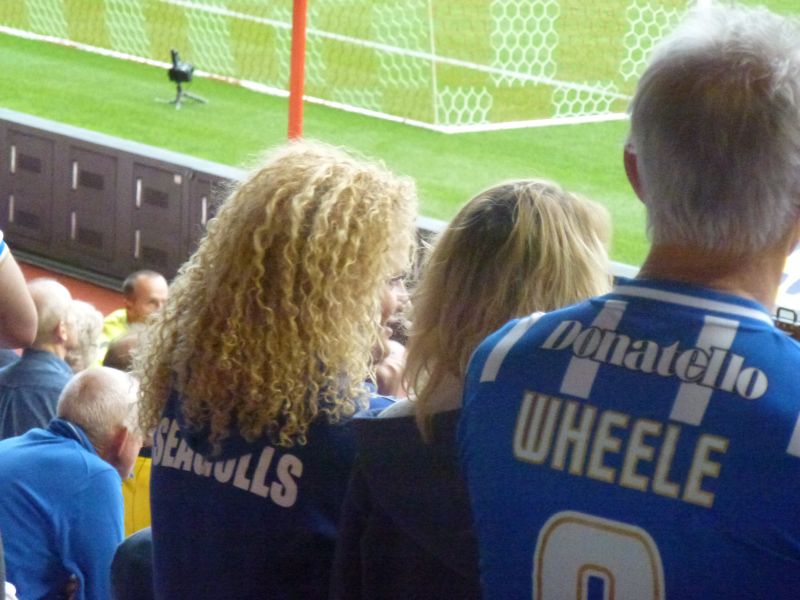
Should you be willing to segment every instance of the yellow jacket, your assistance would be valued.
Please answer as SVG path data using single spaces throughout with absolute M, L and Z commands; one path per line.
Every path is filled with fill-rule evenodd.
M 151 522 L 150 496 L 149 491 L 152 461 L 150 457 L 138 456 L 134 465 L 132 478 L 123 481 L 122 489 L 124 504 L 124 525 L 126 537 L 139 530 L 149 526 Z
M 127 309 L 121 308 L 108 314 L 104 319 L 104 323 L 102 332 L 100 336 L 100 344 L 97 364 L 101 365 L 106 354 L 111 341 L 125 333 L 129 328 L 129 324 L 127 318 Z

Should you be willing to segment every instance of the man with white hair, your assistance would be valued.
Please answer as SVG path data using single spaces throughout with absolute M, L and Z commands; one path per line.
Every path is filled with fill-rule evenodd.
M 77 586 L 76 599 L 110 599 L 110 567 L 116 547 L 123 539 L 123 508 L 120 481 L 129 476 L 142 441 L 138 427 L 136 405 L 138 386 L 129 374 L 103 367 L 92 367 L 76 375 L 65 387 L 58 402 L 57 416 L 45 429 L 35 428 L 20 436 L 4 440 L 0 444 L 0 527 L 3 533 L 7 579 L 17 587 L 20 598 L 55 598 L 65 589 L 72 575 Z
M 72 370 L 64 360 L 68 350 L 77 344 L 74 320 L 70 313 L 73 301 L 69 290 L 55 280 L 41 278 L 28 282 L 28 289 L 35 305 L 38 318 L 38 327 L 33 344 L 24 350 L 20 359 L 0 370 L 0 439 L 19 435 L 34 427 L 45 427 L 55 415 L 56 405 L 60 393 L 72 375 Z
M 652 247 L 637 279 L 620 281 L 610 294 L 556 312 L 515 320 L 485 340 L 474 353 L 466 381 L 459 442 L 479 543 L 483 592 L 486 599 L 529 598 L 799 598 L 800 589 L 800 346 L 772 324 L 772 311 L 785 260 L 800 238 L 800 23 L 760 9 L 714 5 L 695 9 L 684 23 L 656 49 L 633 98 L 630 136 L 623 161 L 633 188 L 646 207 Z

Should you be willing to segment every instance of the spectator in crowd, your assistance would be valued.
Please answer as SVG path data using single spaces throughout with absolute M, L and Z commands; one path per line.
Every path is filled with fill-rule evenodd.
M 75 338 L 71 344 L 71 348 L 66 353 L 65 360 L 75 374 L 95 364 L 99 353 L 100 339 L 103 327 L 103 315 L 90 303 L 78 300 L 73 300 L 70 311 Z
M 633 598 L 796 598 L 800 589 L 800 521 L 794 509 L 800 488 L 800 346 L 772 324 L 771 312 L 785 259 L 800 237 L 800 24 L 762 9 L 715 6 L 696 9 L 655 51 L 634 95 L 625 164 L 633 188 L 645 204 L 652 246 L 637 278 L 620 282 L 610 294 L 548 315 L 512 321 L 480 345 L 468 368 L 459 441 L 479 541 L 483 592 L 486 599 L 605 596 Z
M 0 525 L 4 535 L 7 578 L 17 587 L 20 598 L 57 598 L 67 587 L 73 587 L 76 600 L 110 598 L 110 564 L 116 548 L 123 538 L 121 480 L 128 476 L 141 443 L 136 414 L 137 384 L 128 374 L 101 367 L 91 367 L 75 376 L 64 389 L 58 403 L 58 416 L 44 429 L 35 428 L 23 435 L 0 442 Z
M 105 355 L 103 359 L 103 366 L 105 366 L 128 372 L 132 367 L 132 355 L 138 346 L 140 339 L 144 333 L 146 326 L 142 323 L 135 323 L 129 327 L 127 331 L 119 336 L 110 341 Z
M 0 348 L 22 348 L 29 347 L 35 340 L 37 329 L 37 312 L 33 301 L 27 289 L 24 277 L 0 230 L 0 307 Z
M 339 149 L 308 141 L 293 141 L 274 150 L 235 189 L 209 224 L 207 233 L 174 282 L 169 301 L 149 329 L 149 342 L 135 361 L 135 371 L 142 373 L 143 424 L 155 429 L 151 491 L 155 590 L 157 598 L 321 598 L 327 595 L 339 513 L 353 458 L 353 441 L 349 417 L 370 400 L 363 384 L 369 378 L 371 350 L 379 340 L 380 293 L 387 280 L 406 269 L 414 237 L 415 195 L 412 182 L 395 177 L 382 166 L 352 157 Z
M 111 600 L 150 600 L 154 599 L 153 578 L 152 543 L 152 533 L 150 528 L 146 527 L 126 537 L 116 550 L 111 567 Z
M 408 288 L 409 283 L 413 282 L 415 276 L 414 271 L 417 269 L 412 265 L 411 270 L 407 273 L 395 276 L 389 283 L 390 296 L 395 307 L 394 312 L 390 314 L 388 319 L 385 325 L 391 333 L 390 339 L 398 342 L 404 346 L 407 342 L 410 325 L 409 316 L 411 305 Z M 427 244 L 419 246 L 415 252 L 415 257 L 411 261 L 416 262 L 416 254 L 423 251 Z
M 27 347 L 33 342 L 36 332 L 36 309 L 28 291 L 24 277 L 3 238 L 3 232 L 0 230 L 0 304 L 3 308 L 0 312 L 0 368 L 11 364 L 19 359 L 19 354 L 11 348 Z
M 133 323 L 145 323 L 149 316 L 163 307 L 168 297 L 169 291 L 166 279 L 159 273 L 149 270 L 140 270 L 129 275 L 123 283 L 122 290 L 124 301 L 124 307 L 114 311 L 105 317 L 101 341 L 101 354 L 104 355 L 110 341 L 124 334 Z
M 381 295 L 381 314 L 382 338 L 373 351 L 373 357 L 375 364 L 375 381 L 378 394 L 400 398 L 405 398 L 406 394 L 402 382 L 405 367 L 406 351 L 404 344 L 394 338 L 396 329 L 402 329 L 404 322 L 404 313 L 409 303 L 407 290 L 405 286 L 405 277 L 402 273 L 392 277 L 385 285 Z
M 28 290 L 34 302 L 38 316 L 38 328 L 33 344 L 24 350 L 21 359 L 0 370 L 0 439 L 19 435 L 34 427 L 45 427 L 55 415 L 59 395 L 72 375 L 72 371 L 64 359 L 67 353 L 75 343 L 74 323 L 71 314 L 72 299 L 69 290 L 53 279 L 35 279 L 28 284 Z
M 609 290 L 610 280 L 606 250 L 610 227 L 606 210 L 547 182 L 530 180 L 505 183 L 486 190 L 465 205 L 442 234 L 426 262 L 414 294 L 407 367 L 412 397 L 384 410 L 379 419 L 359 418 L 354 421 L 359 451 L 344 506 L 333 580 L 333 597 L 338 600 L 382 598 L 479 598 L 477 548 L 472 529 L 468 496 L 457 465 L 455 433 L 460 410 L 462 382 L 472 350 L 488 334 L 513 317 L 557 308 Z
M 150 479 L 152 463 L 152 439 L 147 435 L 133 468 L 131 477 L 123 481 L 124 521 L 125 536 L 129 536 L 135 532 L 150 526 L 151 520 L 150 497 Z M 127 372 L 131 370 L 133 352 L 137 349 L 146 329 L 145 324 L 137 323 L 131 326 L 127 332 L 111 341 L 102 365 Z

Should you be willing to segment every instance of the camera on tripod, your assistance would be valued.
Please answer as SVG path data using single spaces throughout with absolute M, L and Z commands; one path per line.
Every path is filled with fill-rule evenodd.
M 179 109 L 183 100 L 188 98 L 198 102 L 205 103 L 208 101 L 200 96 L 191 93 L 183 89 L 183 85 L 191 82 L 193 77 L 194 67 L 192 64 L 181 60 L 177 50 L 171 49 L 171 55 L 172 65 L 168 71 L 168 79 L 176 84 L 177 91 L 175 99 L 169 102 L 175 104 L 176 109 Z
M 169 80 L 179 85 L 183 83 L 191 82 L 194 70 L 194 66 L 187 62 L 181 61 L 178 51 L 174 49 L 171 50 L 172 66 L 168 72 Z

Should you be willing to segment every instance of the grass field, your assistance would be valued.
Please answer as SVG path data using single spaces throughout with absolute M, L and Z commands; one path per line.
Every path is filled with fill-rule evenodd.
M 286 101 L 213 80 L 195 79 L 191 89 L 209 99 L 208 105 L 187 104 L 179 111 L 155 99 L 170 99 L 175 92 L 162 69 L 105 57 L 52 44 L 0 35 L 0 106 L 231 165 L 243 165 L 262 149 L 286 139 Z M 351 147 L 368 155 L 381 158 L 392 168 L 417 179 L 424 214 L 448 220 L 461 204 L 482 188 L 504 179 L 520 177 L 546 177 L 607 205 L 614 223 L 613 259 L 639 265 L 646 252 L 643 209 L 628 187 L 620 160 L 627 127 L 624 121 L 478 133 L 448 135 L 314 105 L 306 105 L 304 135 Z M 770 7 L 783 12 L 798 11 L 796 0 L 773 0 Z M 0 3 L 0 22 L 19 4 L 21 0 Z M 76 6 L 79 0 L 66 1 Z
M 306 94 L 426 123 L 446 125 L 523 120 L 586 112 L 623 112 L 638 70 L 653 39 L 675 23 L 686 4 L 685 0 L 604 0 L 595 8 L 581 0 L 313 0 L 308 3 Z M 181 49 L 199 69 L 284 89 L 288 76 L 292 0 L 7 0 L 0 4 L 0 24 L 155 60 L 166 60 L 172 47 Z
M 206 105 L 187 104 L 179 111 L 155 100 L 173 97 L 174 91 L 163 70 L 49 44 L 0 35 L 0 106 L 231 165 L 242 165 L 262 149 L 286 138 L 286 101 L 211 80 L 195 80 L 191 89 L 210 100 Z M 619 261 L 635 264 L 644 256 L 643 212 L 627 186 L 621 166 L 621 153 L 627 127 L 624 122 L 454 135 L 442 134 L 309 104 L 305 110 L 305 136 L 352 147 L 368 155 L 381 158 L 392 168 L 418 180 L 423 214 L 448 220 L 462 203 L 479 190 L 497 181 L 518 177 L 547 177 L 608 205 L 615 225 L 613 256 Z

